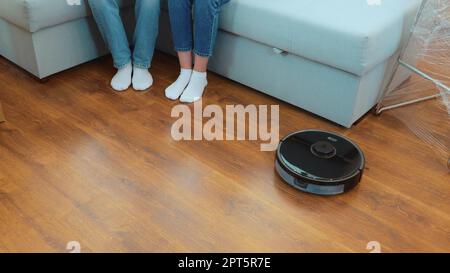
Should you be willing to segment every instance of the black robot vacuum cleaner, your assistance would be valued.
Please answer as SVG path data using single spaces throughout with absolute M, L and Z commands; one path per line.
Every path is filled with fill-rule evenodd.
M 328 132 L 316 130 L 307 130 L 291 134 L 281 140 L 277 150 L 276 161 L 276 169 L 280 176 L 289 184 L 299 190 L 305 192 L 320 195 L 336 195 L 344 193 L 355 187 L 360 181 L 363 174 L 365 163 L 364 155 L 361 149 L 354 143 L 350 140 L 342 136 Z

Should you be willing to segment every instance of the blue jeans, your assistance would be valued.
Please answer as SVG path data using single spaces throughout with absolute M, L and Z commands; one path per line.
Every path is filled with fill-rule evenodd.
M 126 32 L 120 16 L 120 8 L 117 0 L 89 0 L 89 4 L 99 29 L 113 57 L 114 66 L 119 69 L 133 61 L 134 66 L 145 69 L 150 67 L 154 51 L 159 28 L 160 0 L 135 0 L 135 13 L 136 23 L 133 40 L 134 48 L 133 55 L 131 52 Z
M 230 1 L 231 0 L 169 0 L 169 11 L 174 45 L 177 52 L 184 52 L 194 50 L 194 54 L 205 57 L 209 57 L 212 55 L 219 26 L 219 16 L 222 5 Z

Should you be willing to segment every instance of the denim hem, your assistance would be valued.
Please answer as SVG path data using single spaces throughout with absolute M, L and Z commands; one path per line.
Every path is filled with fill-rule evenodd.
M 116 64 L 114 64 L 114 67 L 117 69 L 121 69 L 125 67 L 131 63 L 131 60 L 125 63 L 120 65 Z
M 175 47 L 175 51 L 180 52 L 185 52 L 192 51 L 192 47 L 181 48 Z
M 145 64 L 133 63 L 133 67 L 139 68 L 142 69 L 148 69 L 152 66 L 149 64 Z
M 201 57 L 210 57 L 212 56 L 212 52 L 206 52 L 208 53 L 197 51 L 199 50 L 194 50 L 194 54 Z

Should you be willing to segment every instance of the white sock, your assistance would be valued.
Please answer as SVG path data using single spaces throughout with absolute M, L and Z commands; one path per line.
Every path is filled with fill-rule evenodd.
M 131 62 L 124 67 L 118 70 L 114 77 L 112 78 L 111 83 L 112 88 L 117 91 L 122 91 L 126 90 L 130 87 L 131 83 L 132 71 L 132 64 Z
M 132 79 L 133 89 L 137 90 L 138 91 L 143 91 L 148 89 L 152 86 L 153 82 L 153 78 L 148 69 L 141 69 L 143 68 L 134 67 L 133 70 L 133 75 Z
M 204 91 L 208 83 L 207 80 L 207 73 L 205 72 L 201 72 L 193 71 L 189 84 L 186 88 L 181 96 L 180 100 L 181 102 L 190 103 L 197 101 L 201 99 Z
M 176 81 L 169 86 L 165 91 L 165 93 L 166 97 L 172 100 L 177 100 L 183 92 L 189 83 L 192 73 L 192 69 L 181 69 L 180 75 L 179 76 Z

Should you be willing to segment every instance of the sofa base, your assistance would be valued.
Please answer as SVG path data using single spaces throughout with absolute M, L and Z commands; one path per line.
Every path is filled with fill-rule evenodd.
M 0 18 L 0 55 L 15 63 L 38 78 L 43 79 L 54 74 L 97 58 L 107 54 L 108 52 L 103 42 L 92 17 L 75 20 L 62 24 L 40 30 L 37 32 L 31 33 L 23 29 Z M 132 26 L 133 16 L 132 9 L 123 10 L 123 14 L 128 33 L 132 33 Z
M 273 48 L 248 39 L 225 32 L 221 32 L 218 39 L 216 54 L 211 63 L 210 69 L 219 74 L 289 103 L 333 121 L 348 128 L 369 111 L 377 102 L 378 95 L 382 87 L 388 62 L 381 63 L 371 71 L 362 77 L 288 53 L 281 53 Z

